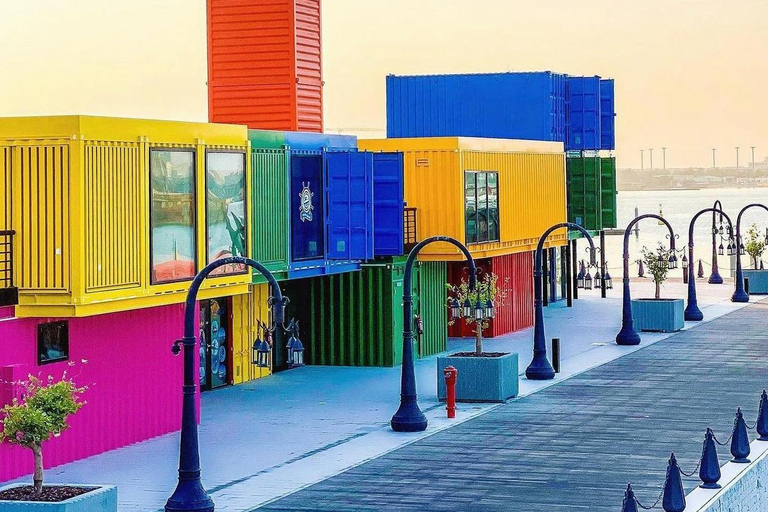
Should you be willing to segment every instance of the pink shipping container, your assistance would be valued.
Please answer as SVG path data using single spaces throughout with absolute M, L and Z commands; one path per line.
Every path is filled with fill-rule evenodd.
M 182 336 L 183 305 L 166 306 L 88 317 L 68 319 L 69 343 L 69 360 L 76 363 L 70 368 L 67 361 L 38 365 L 38 325 L 60 319 L 48 318 L 12 318 L 12 307 L 0 310 L 0 406 L 9 402 L 18 391 L 18 387 L 9 385 L 12 380 L 25 379 L 28 374 L 59 377 L 65 369 L 79 385 L 90 386 L 83 397 L 88 403 L 69 420 L 71 428 L 44 444 L 44 465 L 49 468 L 178 430 L 181 424 L 181 387 L 183 375 L 182 359 L 173 356 L 170 349 L 172 342 Z M 0 482 L 32 473 L 33 468 L 32 454 L 28 450 L 2 443 L 0 447 Z
M 501 305 L 497 305 L 495 318 L 491 320 L 488 328 L 484 330 L 484 336 L 491 338 L 528 328 L 533 326 L 534 301 L 533 290 L 533 257 L 531 252 L 524 252 L 508 255 L 476 260 L 477 266 L 481 269 L 480 278 L 487 272 L 494 273 L 499 276 L 498 286 L 505 291 L 506 297 Z M 468 279 L 468 267 L 466 262 L 450 262 L 448 270 L 449 284 L 458 284 L 464 279 Z M 468 325 L 464 320 L 456 322 L 449 327 L 449 337 L 474 337 L 474 325 Z

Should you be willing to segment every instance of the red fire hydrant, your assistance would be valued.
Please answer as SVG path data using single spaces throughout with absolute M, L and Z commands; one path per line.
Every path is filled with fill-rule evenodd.
M 446 386 L 446 402 L 447 418 L 455 418 L 456 414 L 456 386 L 458 371 L 455 367 L 449 366 L 444 369 L 444 375 Z

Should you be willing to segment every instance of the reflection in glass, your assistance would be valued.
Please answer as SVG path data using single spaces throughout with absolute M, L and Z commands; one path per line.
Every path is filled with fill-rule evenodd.
M 151 209 L 152 283 L 170 282 L 192 278 L 195 274 L 195 223 L 194 200 L 194 151 L 189 151 L 150 150 L 151 199 Z
M 496 241 L 500 239 L 499 226 L 498 184 L 498 173 L 493 172 L 488 174 L 487 182 L 488 196 L 488 239 L 492 241 Z
M 487 199 L 488 195 L 487 190 L 487 173 L 477 173 L 476 177 L 477 183 L 477 210 L 478 242 L 488 241 L 488 204 Z
M 477 231 L 476 206 L 477 202 L 476 195 L 476 174 L 468 171 L 465 175 L 465 208 L 466 230 L 466 237 L 467 243 L 473 243 L 477 242 Z
M 206 201 L 208 262 L 232 256 L 246 256 L 245 179 L 245 154 L 240 152 L 209 152 L 206 156 L 207 188 Z M 223 274 L 245 272 L 244 265 L 224 265 L 211 274 Z

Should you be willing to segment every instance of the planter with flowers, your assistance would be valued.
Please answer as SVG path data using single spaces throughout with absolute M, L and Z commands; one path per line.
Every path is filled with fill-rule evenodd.
M 643 331 L 674 332 L 680 330 L 684 327 L 684 311 L 685 307 L 683 299 L 671 299 L 661 298 L 661 286 L 668 277 L 669 267 L 669 261 L 672 253 L 660 243 L 656 250 L 652 251 L 644 247 L 642 251 L 644 266 L 651 276 L 655 284 L 655 294 L 654 298 L 633 299 L 631 305 L 635 328 Z
M 748 230 L 746 243 L 743 245 L 745 251 L 750 257 L 753 269 L 745 269 L 742 271 L 744 279 L 748 279 L 749 294 L 768 294 L 768 271 L 763 268 L 761 257 L 765 250 L 768 237 L 768 231 L 763 238 L 758 230 L 757 225 L 753 224 Z
M 51 377 L 45 380 L 30 375 L 26 382 L 12 383 L 23 387 L 23 398 L 14 400 L 0 410 L 1 419 L 0 442 L 5 442 L 28 448 L 32 453 L 34 460 L 33 485 L 15 484 L 0 488 L 0 512 L 115 512 L 117 508 L 117 492 L 115 486 L 93 485 L 71 485 L 63 484 L 43 485 L 43 453 L 44 443 L 54 436 L 58 436 L 69 426 L 66 420 L 86 403 L 80 400 L 87 387 L 78 387 L 65 373 L 58 382 Z
M 475 350 L 438 357 L 437 372 L 438 398 L 442 401 L 446 399 L 446 389 L 443 371 L 446 367 L 452 366 L 457 369 L 456 400 L 462 402 L 502 402 L 518 394 L 518 353 L 483 352 L 483 329 L 487 328 L 494 315 L 495 306 L 502 304 L 505 297 L 505 291 L 498 286 L 498 276 L 488 272 L 478 282 L 474 292 L 469 290 L 469 283 L 464 279 L 460 285 L 447 285 L 453 296 L 449 299 L 452 322 L 465 321 L 475 327 Z

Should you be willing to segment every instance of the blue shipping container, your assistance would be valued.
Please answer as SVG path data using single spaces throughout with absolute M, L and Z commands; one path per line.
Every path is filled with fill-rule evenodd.
M 524 73 L 506 73 L 418 76 L 387 76 L 387 136 L 391 138 L 457 136 L 557 141 L 566 141 L 566 112 L 565 75 L 549 72 L 528 72 Z
M 566 93 L 567 131 L 566 150 L 570 151 L 593 150 L 601 150 L 601 131 L 600 127 L 601 115 L 601 102 L 600 77 L 575 77 L 569 76 L 566 80 Z
M 613 79 L 601 79 L 600 84 L 601 120 L 601 150 L 615 150 L 615 118 L 616 114 L 615 103 L 615 85 Z
M 285 143 L 291 150 L 320 151 L 327 149 L 346 149 L 355 150 L 357 147 L 357 136 L 302 132 L 285 132 Z
M 404 208 L 403 153 L 374 153 L 374 256 L 398 256 L 404 253 Z

